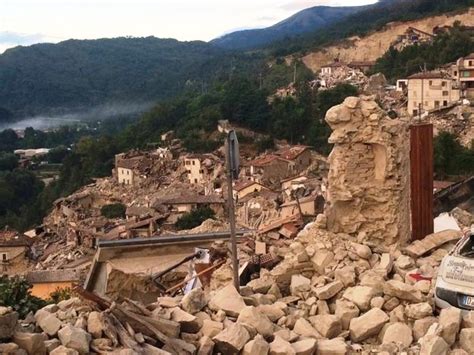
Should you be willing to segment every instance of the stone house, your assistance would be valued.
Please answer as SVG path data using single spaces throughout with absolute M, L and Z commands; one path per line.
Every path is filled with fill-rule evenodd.
M 311 156 L 311 152 L 308 146 L 297 145 L 295 146 L 290 146 L 281 149 L 274 153 L 281 158 L 289 162 L 289 174 L 295 174 L 299 173 L 310 165 L 312 161 Z
M 333 74 L 335 70 L 346 67 L 345 66 L 343 63 L 336 60 L 334 62 L 324 65 L 321 68 L 321 74 L 326 75 L 331 75 Z
M 280 206 L 280 216 L 283 218 L 292 217 L 290 216 L 298 215 L 301 207 L 302 216 L 315 216 L 319 213 L 322 213 L 324 208 L 324 197 L 317 195 L 312 195 L 299 199 L 299 203 L 300 207 L 298 207 L 298 202 L 295 200 L 285 203 Z
M 233 188 L 233 193 L 234 199 L 238 199 L 239 200 L 248 195 L 255 192 L 259 192 L 263 190 L 269 191 L 270 189 L 258 182 L 250 180 L 246 180 L 248 181 L 241 181 L 236 183 Z
M 423 72 L 410 76 L 408 79 L 408 113 L 414 117 L 422 113 L 446 107 L 460 100 L 460 92 L 456 82 L 447 74 L 439 72 Z
M 399 51 L 403 50 L 406 47 L 418 44 L 428 43 L 432 42 L 435 37 L 435 35 L 418 29 L 410 26 L 407 29 L 404 34 L 400 35 L 397 39 L 392 45 L 392 46 Z
M 222 165 L 217 161 L 217 157 L 210 154 L 189 154 L 184 157 L 184 164 L 187 174 L 188 180 L 190 184 L 205 184 L 213 179 L 213 173 L 219 169 L 216 169 Z
M 153 208 L 157 209 L 156 208 L 161 205 L 168 207 L 169 211 L 175 214 L 182 215 L 180 214 L 188 213 L 195 209 L 199 207 L 203 207 L 207 206 L 214 210 L 217 215 L 223 215 L 225 202 L 223 198 L 217 195 L 207 195 L 191 194 L 186 195 L 182 195 L 177 197 L 166 198 L 158 200 L 153 204 Z
M 253 180 L 258 182 L 267 181 L 278 181 L 289 176 L 290 167 L 291 163 L 287 160 L 286 160 L 274 154 L 261 157 L 251 161 L 246 164 L 245 172 L 245 176 L 249 177 Z
M 0 233 L 0 258 L 2 266 L 1 274 L 10 276 L 22 274 L 27 270 L 28 264 L 28 253 L 31 242 L 29 238 L 15 231 L 9 230 L 2 230 Z
M 474 99 L 474 53 L 473 53 L 465 57 L 461 58 L 457 61 L 458 72 L 457 73 L 461 88 L 461 94 L 463 98 Z
M 26 280 L 32 285 L 31 294 L 34 296 L 44 299 L 48 299 L 52 293 L 58 290 L 70 288 L 71 290 L 74 285 L 80 281 L 80 273 L 73 269 L 62 269 L 58 270 L 43 270 L 29 271 L 26 275 Z

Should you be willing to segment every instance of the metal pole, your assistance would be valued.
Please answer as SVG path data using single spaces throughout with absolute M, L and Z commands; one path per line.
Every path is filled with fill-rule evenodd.
M 227 178 L 228 194 L 228 209 L 230 228 L 231 249 L 232 257 L 232 263 L 234 283 L 236 289 L 240 294 L 240 283 L 238 274 L 239 270 L 237 254 L 237 249 L 235 225 L 235 216 L 233 194 L 233 190 L 232 183 L 233 179 L 232 174 L 230 158 L 230 146 L 229 137 L 227 137 L 225 145 L 226 157 Z

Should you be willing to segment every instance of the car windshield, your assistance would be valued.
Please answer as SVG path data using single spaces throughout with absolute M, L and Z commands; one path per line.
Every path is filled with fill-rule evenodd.
M 474 235 L 471 234 L 467 239 L 465 243 L 462 246 L 459 252 L 460 255 L 466 257 L 474 257 Z

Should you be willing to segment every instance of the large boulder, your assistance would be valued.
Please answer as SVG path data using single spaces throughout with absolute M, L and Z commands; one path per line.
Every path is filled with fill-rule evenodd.
M 315 295 L 321 300 L 327 300 L 333 297 L 340 291 L 344 288 L 344 284 L 340 281 L 339 282 L 338 280 L 325 285 L 315 288 L 314 291 Z
M 181 301 L 181 306 L 183 310 L 189 313 L 194 314 L 202 310 L 207 304 L 206 296 L 201 288 L 195 288 L 183 297 Z
M 261 335 L 257 335 L 254 339 L 248 342 L 244 347 L 243 352 L 242 350 L 242 355 L 267 355 L 269 351 L 269 345 Z
M 459 334 L 459 344 L 466 352 L 471 353 L 474 351 L 474 328 L 463 328 Z
M 427 317 L 431 316 L 433 314 L 433 310 L 430 304 L 426 302 L 422 302 L 424 303 L 411 304 L 406 306 L 405 311 L 407 317 L 411 319 L 418 320 Z
M 17 323 L 19 317 L 17 312 L 13 312 L 9 311 L 8 312 L 4 312 L 4 314 L 0 315 L 0 339 L 7 339 L 11 338 L 15 330 Z
M 348 347 L 343 338 L 336 338 L 330 340 L 324 339 L 318 341 L 316 355 L 344 355 L 348 354 Z
M 91 334 L 93 338 L 101 338 L 103 331 L 105 327 L 103 319 L 101 313 L 95 311 L 91 311 L 87 319 L 87 331 Z
M 214 320 L 205 319 L 201 328 L 201 333 L 205 336 L 212 338 L 223 330 L 223 325 L 221 322 L 213 321 Z
M 91 335 L 82 329 L 80 328 L 74 327 L 70 325 L 67 325 L 58 332 L 59 339 L 63 345 L 69 348 L 77 350 L 81 354 L 89 354 L 89 348 L 91 340 Z
M 216 350 L 224 354 L 238 354 L 242 350 L 245 345 L 250 339 L 250 335 L 246 328 L 241 324 L 237 323 L 233 323 L 226 328 L 221 332 L 213 338 L 215 345 Z
M 44 332 L 50 336 L 52 336 L 56 335 L 60 328 L 61 328 L 62 322 L 53 314 L 45 310 L 41 309 L 36 312 L 35 317 L 37 323 Z
M 304 339 L 302 340 L 301 340 L 291 344 L 294 350 L 296 355 L 313 355 L 317 346 L 317 341 L 314 339 Z
M 405 347 L 409 347 L 413 341 L 412 330 L 409 326 L 403 323 L 398 322 L 394 323 L 388 325 L 385 330 L 382 339 L 382 343 L 385 344 L 394 343 L 398 345 L 399 343 Z
M 180 324 L 182 331 L 189 333 L 196 333 L 200 330 L 202 326 L 202 322 L 195 316 L 185 311 L 178 307 L 172 309 L 171 314 L 171 320 Z
M 46 354 L 46 350 L 44 342 L 47 338 L 45 335 L 37 333 L 31 333 L 15 332 L 13 337 L 13 341 L 21 348 L 25 350 L 29 355 L 41 355 Z
M 436 317 L 431 316 L 416 320 L 413 325 L 413 335 L 415 340 L 417 341 L 421 338 L 425 336 L 429 328 L 438 321 Z
M 318 339 L 322 338 L 321 334 L 313 327 L 309 321 L 303 318 L 298 318 L 300 319 L 297 319 L 294 325 L 293 330 L 296 334 L 306 337 Z
M 228 284 L 227 286 L 221 289 L 210 299 L 209 304 L 209 308 L 215 311 L 222 310 L 228 315 L 234 317 L 238 317 L 241 311 L 246 307 L 245 303 L 243 299 L 232 284 Z
M 272 343 L 270 343 L 270 347 L 269 352 L 270 355 L 296 355 L 296 353 L 294 349 L 289 342 L 285 341 L 285 340 L 278 336 L 275 336 L 275 337 Z
M 317 331 L 325 338 L 329 338 L 330 339 L 335 337 L 339 335 L 342 331 L 342 325 L 339 317 L 335 315 L 326 314 L 324 315 L 320 315 L 314 316 L 309 319 L 312 324 Z
M 361 311 L 366 311 L 370 309 L 370 303 L 373 297 L 374 297 L 378 294 L 374 288 L 366 286 L 354 286 L 356 287 L 351 287 L 346 290 L 343 295 L 343 298 L 348 300 L 355 304 Z
M 265 314 L 260 313 L 256 308 L 252 306 L 248 306 L 243 309 L 240 314 L 237 320 L 238 322 L 248 324 L 257 330 L 258 333 L 265 337 L 269 337 L 273 334 L 274 330 L 274 326 L 272 322 L 268 318 Z
M 449 348 L 448 344 L 445 341 L 442 337 L 435 335 L 427 335 L 422 338 L 418 341 L 421 345 L 420 350 L 420 355 L 446 355 Z
M 335 315 L 338 316 L 341 321 L 342 329 L 346 330 L 349 329 L 350 321 L 354 318 L 359 316 L 360 311 L 358 307 L 353 303 L 347 300 L 343 299 L 337 299 L 336 304 Z
M 462 317 L 461 310 L 454 307 L 449 308 L 441 310 L 439 318 L 439 323 L 442 328 L 441 336 L 445 340 L 448 345 L 452 345 L 455 341 L 460 328 Z
M 423 301 L 422 293 L 413 286 L 400 281 L 394 280 L 388 280 L 384 285 L 383 290 L 386 295 L 396 297 L 400 299 L 415 303 L 419 303 Z
M 57 347 L 49 353 L 51 354 L 49 355 L 79 355 L 79 353 L 77 350 L 70 348 L 65 347 L 65 346 L 62 345 Z
M 357 318 L 352 319 L 349 327 L 351 339 L 355 342 L 359 342 L 364 340 L 372 336 L 377 335 L 382 328 L 383 328 L 384 324 L 388 322 L 390 318 L 387 314 L 378 308 L 374 308 L 363 315 Z

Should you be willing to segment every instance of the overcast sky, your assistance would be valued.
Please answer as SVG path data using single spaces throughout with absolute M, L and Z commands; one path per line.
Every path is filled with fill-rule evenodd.
M 41 42 L 57 42 L 67 39 L 90 39 L 107 37 L 130 36 L 138 37 L 151 35 L 164 38 L 175 38 L 181 40 L 208 40 L 237 29 L 266 27 L 286 18 L 298 11 L 312 6 L 321 5 L 339 6 L 346 5 L 362 5 L 377 2 L 373 0 L 199 0 L 0 0 L 0 53 L 6 49 L 18 45 L 26 45 Z

